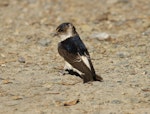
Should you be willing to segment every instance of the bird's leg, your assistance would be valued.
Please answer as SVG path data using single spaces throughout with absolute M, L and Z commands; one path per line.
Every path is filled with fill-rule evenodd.
M 63 70 L 60 71 L 60 75 L 64 75 L 69 74 L 68 71 L 63 69 Z
M 61 75 L 65 75 L 70 73 L 70 71 L 73 71 L 73 67 L 67 62 L 65 62 L 65 64 L 64 68 L 61 72 L 60 71 Z
M 65 62 L 65 65 L 63 71 L 61 73 L 62 75 L 69 74 L 73 75 L 80 76 L 81 72 L 80 72 L 74 68 L 73 69 L 72 65 L 67 62 Z

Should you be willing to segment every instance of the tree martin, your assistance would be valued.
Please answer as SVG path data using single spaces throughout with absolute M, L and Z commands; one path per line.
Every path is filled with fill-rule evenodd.
M 95 70 L 91 61 L 89 53 L 86 47 L 83 42 L 80 38 L 79 34 L 76 32 L 76 28 L 70 23 L 61 23 L 56 29 L 56 33 L 55 35 L 61 38 L 61 42 L 59 42 L 58 47 L 58 51 L 60 55 L 61 56 L 63 57 L 65 61 L 65 65 L 64 70 L 67 71 L 73 71 L 73 72 L 78 74 L 83 80 L 84 83 L 92 81 L 103 81 L 102 77 L 97 75 L 95 72 Z

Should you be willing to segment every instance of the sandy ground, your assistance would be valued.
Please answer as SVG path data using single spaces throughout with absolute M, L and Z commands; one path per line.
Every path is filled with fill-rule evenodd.
M 75 0 L 0 0 L 0 114 L 150 114 L 150 0 Z M 63 59 L 59 55 L 57 51 L 57 44 L 60 39 L 52 37 L 52 33 L 54 33 L 57 26 L 63 22 L 72 22 L 76 27 L 78 32 L 88 48 L 97 74 L 101 74 L 105 82 L 93 82 L 85 85 L 79 77 L 68 75 L 63 76 L 59 73 L 63 67 L 64 63 Z

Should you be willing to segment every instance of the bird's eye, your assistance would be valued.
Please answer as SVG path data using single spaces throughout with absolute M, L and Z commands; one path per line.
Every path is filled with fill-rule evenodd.
M 58 32 L 63 32 L 63 29 L 59 29 Z

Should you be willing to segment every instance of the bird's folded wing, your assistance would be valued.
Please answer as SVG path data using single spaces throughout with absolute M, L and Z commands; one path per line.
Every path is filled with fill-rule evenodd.
M 66 50 L 60 45 L 58 48 L 58 51 L 61 56 L 70 64 L 76 69 L 84 74 L 83 75 L 84 82 L 89 81 L 93 81 L 95 76 L 95 71 L 90 71 L 93 70 L 93 66 L 91 66 L 91 62 L 88 58 L 89 57 L 84 56 L 83 58 L 83 54 L 81 57 L 78 53 L 70 53 Z M 90 69 L 89 66 L 86 64 L 89 64 L 90 65 Z M 84 63 L 87 62 L 89 63 Z

